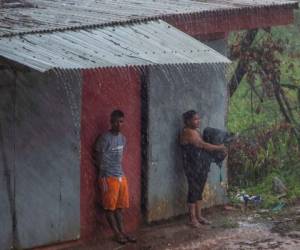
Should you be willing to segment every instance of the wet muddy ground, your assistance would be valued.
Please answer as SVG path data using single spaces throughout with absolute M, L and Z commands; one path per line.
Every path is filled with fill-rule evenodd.
M 241 250 L 248 249 L 291 249 L 300 250 L 300 205 L 284 209 L 279 213 L 272 213 L 267 210 L 258 209 L 254 210 L 242 211 L 239 209 L 229 211 L 223 208 L 211 209 L 206 212 L 206 216 L 212 221 L 212 225 L 204 226 L 199 229 L 194 229 L 188 226 L 185 218 L 178 219 L 171 222 L 166 222 L 159 225 L 154 225 L 145 227 L 138 232 L 138 244 L 132 244 L 120 245 L 110 240 L 102 241 L 96 240 L 81 247 L 67 249 L 69 250 L 94 250 L 98 249 L 113 250 L 133 250 L 137 249 L 144 250 L 199 250 L 214 249 L 218 250 L 233 249 L 237 249 Z

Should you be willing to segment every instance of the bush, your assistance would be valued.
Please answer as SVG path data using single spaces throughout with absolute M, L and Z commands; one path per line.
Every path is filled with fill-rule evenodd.
M 229 171 L 228 173 L 229 183 L 234 186 L 246 187 L 260 183 L 267 175 L 288 165 L 294 165 L 299 159 L 299 152 L 296 141 L 293 136 L 290 125 L 282 123 L 278 125 L 275 125 L 270 128 L 254 129 L 252 133 L 247 132 L 247 135 L 243 135 L 235 142 L 230 146 L 229 151 L 228 167 Z

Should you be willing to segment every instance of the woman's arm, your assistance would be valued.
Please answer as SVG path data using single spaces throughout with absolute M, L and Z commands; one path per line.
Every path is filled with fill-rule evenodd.
M 223 145 L 225 144 L 217 145 L 211 144 L 204 141 L 198 131 L 193 129 L 185 129 L 182 134 L 181 141 L 184 145 L 185 144 L 189 143 L 199 148 L 204 149 L 208 151 L 225 151 L 226 149 L 227 148 Z

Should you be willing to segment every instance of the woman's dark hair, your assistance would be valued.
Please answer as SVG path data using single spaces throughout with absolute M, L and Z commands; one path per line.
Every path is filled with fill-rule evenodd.
M 186 123 L 193 118 L 197 113 L 195 110 L 190 110 L 182 114 L 183 118 L 184 124 L 188 124 Z
M 118 118 L 123 118 L 124 117 L 124 113 L 120 110 L 115 110 L 113 111 L 112 112 L 110 116 L 112 122 L 113 121 L 114 121 Z

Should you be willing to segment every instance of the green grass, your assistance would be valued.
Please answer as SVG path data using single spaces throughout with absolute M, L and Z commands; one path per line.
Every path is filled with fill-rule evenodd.
M 259 183 L 256 185 L 242 189 L 246 194 L 253 195 L 260 195 L 263 201 L 261 204 L 261 208 L 265 208 L 269 209 L 273 208 L 277 205 L 282 202 L 288 205 L 294 203 L 296 199 L 300 198 L 300 166 L 293 166 L 293 168 L 279 169 L 275 171 L 270 174 Z M 274 193 L 272 189 L 272 181 L 274 177 L 279 177 L 284 183 L 288 189 L 287 195 L 281 198 L 278 194 Z M 230 199 L 233 204 L 237 204 L 241 202 L 234 197 L 236 193 L 236 187 L 235 187 Z
M 290 205 L 294 203 L 300 196 L 300 170 L 299 172 L 300 166 L 294 172 L 289 169 L 282 169 L 274 172 L 270 174 L 259 183 L 253 186 L 239 189 L 249 195 L 260 195 L 263 200 L 259 208 L 271 209 L 280 203 L 285 203 L 286 205 Z M 274 177 L 279 177 L 284 183 L 288 189 L 287 195 L 281 198 L 279 194 L 274 193 L 272 189 L 272 181 Z M 241 204 L 241 201 L 236 198 L 235 196 L 237 192 L 237 186 L 232 191 L 230 197 L 230 202 L 233 204 Z

